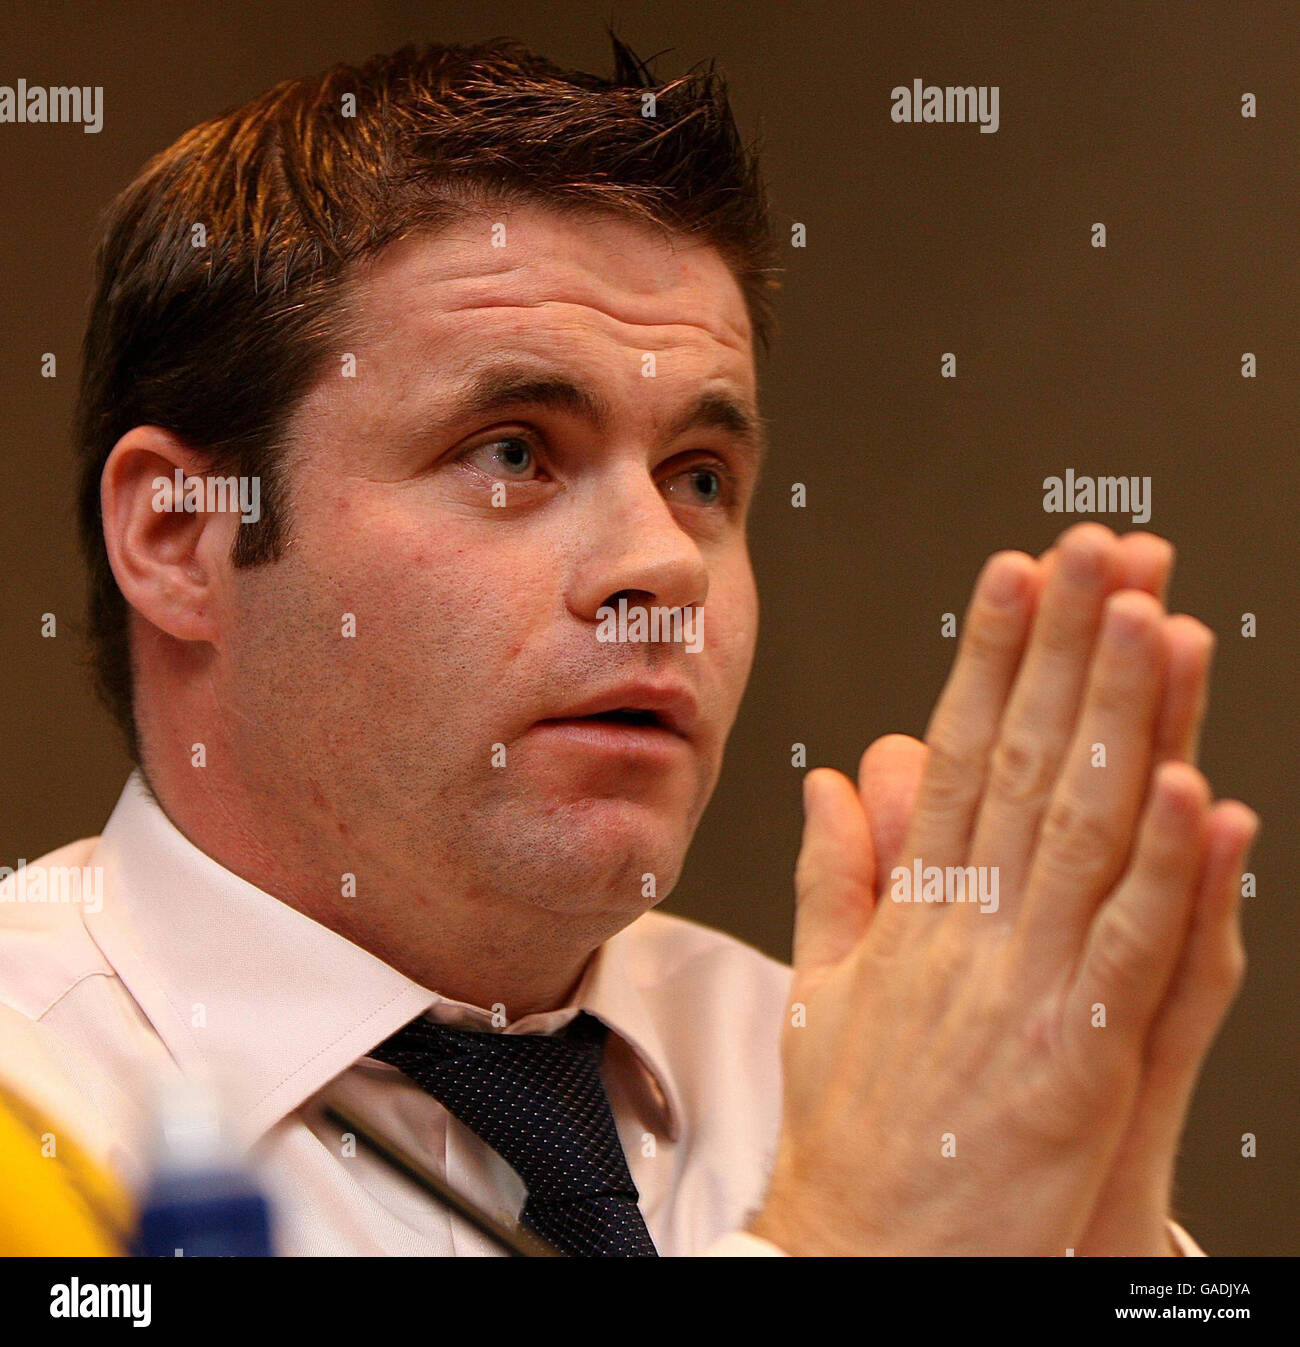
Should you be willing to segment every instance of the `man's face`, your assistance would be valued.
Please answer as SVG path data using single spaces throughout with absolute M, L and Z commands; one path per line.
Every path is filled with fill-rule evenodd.
M 385 250 L 360 276 L 354 378 L 342 352 L 297 412 L 290 468 L 290 543 L 281 562 L 234 573 L 238 619 L 223 639 L 223 721 L 241 772 L 276 800 L 336 892 L 340 866 L 398 893 L 474 895 L 622 922 L 649 905 L 642 876 L 654 874 L 657 899 L 669 892 L 714 783 L 753 659 L 758 606 L 744 529 L 758 464 L 744 421 L 758 419 L 750 324 L 740 288 L 717 251 L 628 221 L 569 219 L 537 207 L 500 212 L 505 246 L 495 246 L 491 220 L 407 239 Z M 629 609 L 702 607 L 702 649 L 693 654 L 684 642 L 602 642 L 600 610 L 623 597 Z M 614 706 L 658 706 L 658 728 L 575 720 L 609 698 Z

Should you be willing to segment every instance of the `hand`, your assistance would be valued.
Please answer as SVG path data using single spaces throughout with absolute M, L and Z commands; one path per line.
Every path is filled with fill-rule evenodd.
M 1245 961 L 1239 925 L 1240 880 L 1259 820 L 1239 803 L 1222 802 L 1211 810 L 1207 846 L 1186 946 L 1153 1032 L 1133 1114 L 1076 1255 L 1081 1256 L 1158 1256 L 1174 1253 L 1167 1230 L 1176 1156 L 1199 1069 L 1241 984 Z M 863 755 L 858 774 L 859 794 L 869 820 L 876 867 L 871 893 L 863 899 L 873 907 L 900 852 L 918 792 L 927 750 L 922 740 L 890 734 L 872 744 Z M 1194 762 L 1206 700 L 1212 639 L 1205 629 L 1185 617 L 1166 618 L 1167 690 L 1161 710 L 1157 759 Z M 1150 534 L 1133 533 L 1118 539 L 1117 587 L 1140 588 L 1163 600 L 1173 551 Z M 1044 556 L 1033 587 L 1036 595 L 1055 560 L 1055 548 Z
M 912 811 L 904 789 L 867 819 L 857 792 L 837 773 L 815 772 L 807 780 L 809 819 L 799 866 L 795 999 L 807 1003 L 808 1028 L 788 1030 L 786 1122 L 769 1202 L 753 1227 L 794 1251 L 1043 1251 L 1077 1246 L 1105 1184 L 1140 1086 L 1164 1126 L 1139 1135 L 1140 1149 L 1179 1125 L 1168 1086 L 1151 1093 L 1142 1069 L 1148 1039 L 1157 1046 L 1170 1019 L 1156 1017 L 1166 984 L 1197 962 L 1184 935 L 1203 850 L 1214 851 L 1207 788 L 1191 766 L 1163 768 L 1138 832 L 1138 815 L 1177 705 L 1179 626 L 1189 650 L 1209 649 L 1189 619 L 1165 619 L 1156 600 L 1128 593 L 1109 601 L 1128 637 L 1095 639 L 1105 597 L 1158 541 L 1116 543 L 1108 531 L 1091 524 L 1072 531 L 1063 542 L 1067 575 L 1015 555 L 994 558 L 983 579 L 1002 574 L 1020 585 L 1020 602 L 1000 611 L 977 594 L 957 663 L 927 736 L 940 748 L 928 761 L 903 852 L 928 864 L 998 864 L 1003 897 L 999 915 L 968 907 L 889 904 L 871 921 L 878 874 Z M 863 759 L 864 795 L 884 763 L 907 742 L 894 738 Z M 1089 745 L 1107 743 L 1111 766 L 1092 768 Z M 1041 575 L 1043 606 L 1020 666 Z M 1104 1001 L 1109 1028 L 1094 1029 L 1091 1012 Z M 955 1157 L 940 1157 L 941 1133 L 956 1141 Z M 1236 805 L 1220 816 L 1243 822 L 1250 814 Z

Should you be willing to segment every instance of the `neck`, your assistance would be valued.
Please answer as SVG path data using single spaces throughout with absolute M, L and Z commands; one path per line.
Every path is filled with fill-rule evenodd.
M 234 783 L 184 768 L 174 771 L 152 762 L 145 780 L 163 812 L 190 842 L 233 874 L 360 946 L 430 992 L 505 1015 L 508 1022 L 565 1006 L 575 992 L 594 951 L 627 920 L 611 913 L 589 913 L 577 920 L 513 896 L 484 891 L 466 877 L 434 891 L 393 869 L 384 855 L 353 846 L 345 854 L 328 845 L 329 830 L 285 811 L 282 801 L 253 801 Z M 442 876 L 457 874 L 454 862 L 429 864 L 421 869 Z M 192 789 L 197 774 L 207 789 Z

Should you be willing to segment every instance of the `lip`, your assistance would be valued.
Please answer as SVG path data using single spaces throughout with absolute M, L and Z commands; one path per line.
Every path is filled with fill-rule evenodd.
M 630 682 L 607 690 L 587 700 L 562 709 L 554 716 L 538 721 L 537 726 L 573 726 L 581 724 L 594 729 L 628 736 L 670 734 L 689 741 L 698 723 L 698 707 L 694 695 L 683 685 L 645 682 Z M 657 718 L 658 724 L 641 725 L 591 721 L 585 719 L 622 709 L 653 712 Z
M 658 725 L 621 724 L 589 719 L 554 719 L 537 722 L 532 728 L 532 734 L 540 737 L 540 741 L 608 761 L 666 766 L 679 761 L 682 754 L 691 752 L 690 741 Z

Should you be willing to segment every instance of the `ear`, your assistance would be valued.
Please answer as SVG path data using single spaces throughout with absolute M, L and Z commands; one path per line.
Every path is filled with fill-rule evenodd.
M 171 433 L 155 426 L 138 426 L 122 437 L 111 451 L 101 477 L 101 508 L 106 547 L 113 574 L 127 602 L 157 629 L 179 640 L 217 643 L 221 632 L 221 596 L 240 514 L 226 510 L 207 510 L 208 492 L 199 488 L 210 468 L 200 455 Z M 176 490 L 177 470 L 190 489 Z

